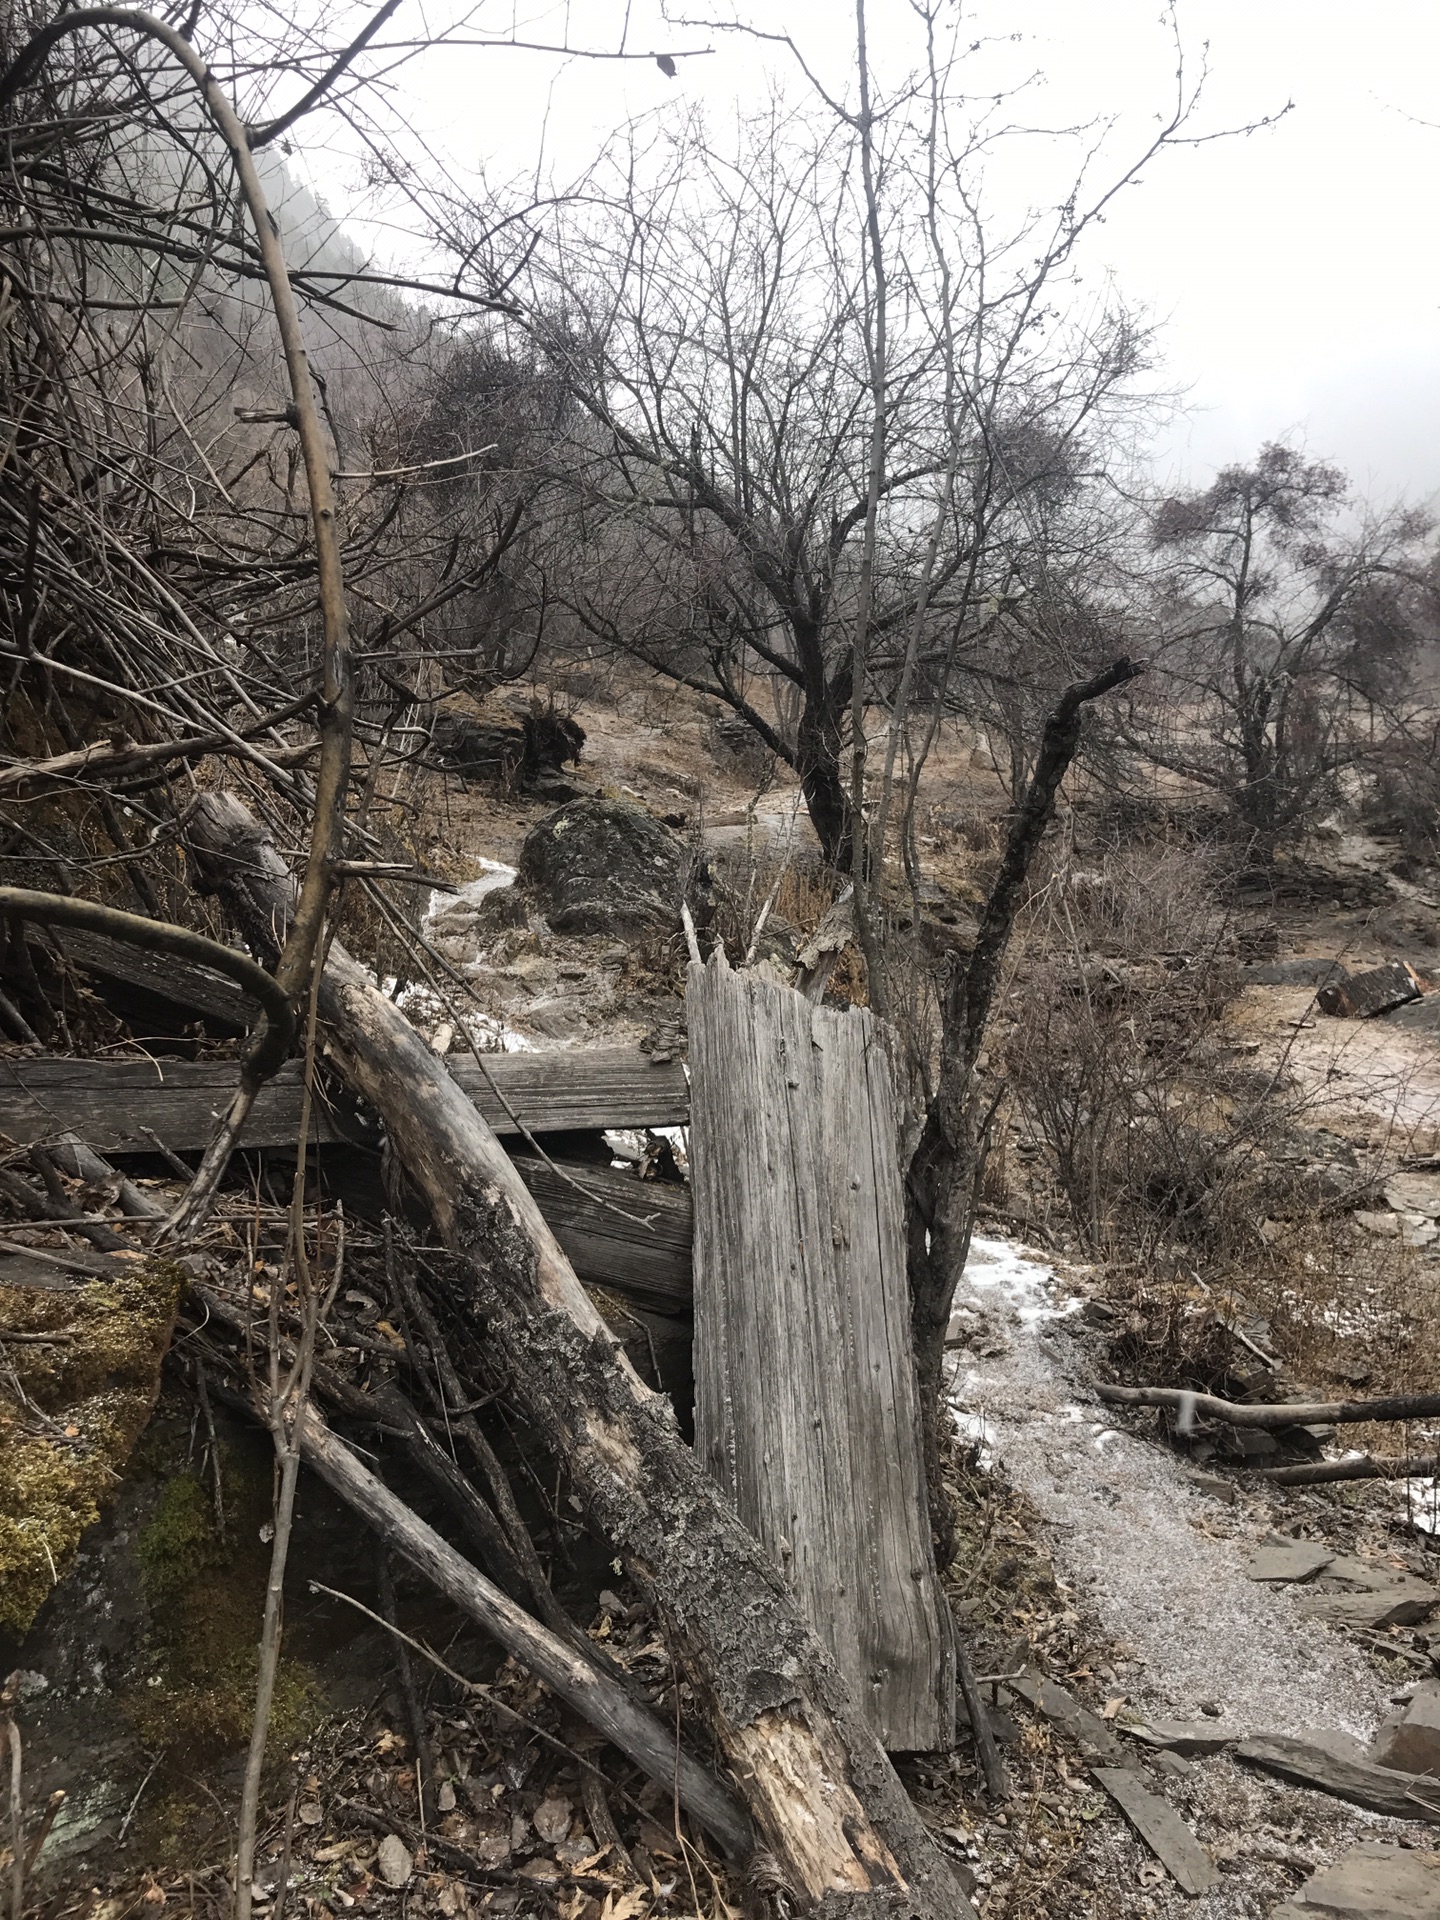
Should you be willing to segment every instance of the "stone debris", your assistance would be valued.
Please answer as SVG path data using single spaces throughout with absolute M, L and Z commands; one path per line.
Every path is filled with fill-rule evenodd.
M 413 1870 L 413 1857 L 398 1835 L 389 1834 L 380 1843 L 376 1858 L 376 1870 L 379 1877 L 386 1886 L 395 1889 L 404 1888 L 409 1883 Z
M 1422 986 L 1416 973 L 1404 961 L 1393 961 L 1381 967 L 1350 975 L 1343 981 L 1321 987 L 1316 996 L 1316 1004 L 1324 1014 L 1343 1018 L 1374 1017 L 1422 997 Z
M 1318 1732 L 1305 1738 L 1266 1734 L 1243 1740 L 1235 1750 L 1237 1757 L 1301 1786 L 1317 1789 L 1391 1817 L 1440 1825 L 1440 1781 L 1375 1765 L 1349 1736 Z
M 1323 1570 L 1329 1568 L 1336 1557 L 1334 1550 L 1316 1542 L 1272 1536 L 1245 1567 L 1246 1578 L 1263 1583 L 1296 1583 L 1308 1581 Z
M 1159 1720 L 1126 1729 L 1149 1746 L 1188 1756 L 1211 1755 L 1222 1752 L 1238 1743 L 1244 1736 L 1240 1730 L 1208 1719 L 1200 1721 L 1173 1721 Z
M 1093 1767 L 1092 1776 L 1120 1808 L 1133 1828 L 1184 1892 L 1195 1898 L 1209 1890 L 1219 1880 L 1219 1871 L 1187 1825 L 1164 1799 L 1150 1791 L 1136 1773 L 1127 1768 Z
M 1419 1684 L 1404 1711 L 1385 1723 L 1378 1732 L 1370 1756 L 1377 1765 L 1410 1773 L 1432 1775 L 1437 1783 L 1437 1797 L 1440 1797 L 1440 1680 L 1426 1680 Z
M 1296 1603 L 1304 1614 L 1331 1624 L 1379 1630 L 1393 1626 L 1417 1625 L 1425 1620 L 1440 1601 L 1440 1589 L 1406 1572 L 1339 1554 L 1332 1559 L 1316 1582 L 1316 1589 Z
M 1404 1849 L 1384 1841 L 1365 1841 L 1308 1880 L 1289 1901 L 1273 1909 L 1269 1920 L 1440 1920 L 1440 1854 Z
M 1105 1722 L 1056 1682 L 1043 1677 L 1023 1675 L 1006 1682 L 1008 1689 L 1073 1738 L 1087 1756 L 1124 1764 L 1130 1757 L 1125 1747 Z
M 1384 1191 L 1386 1201 L 1397 1213 L 1417 1215 L 1429 1220 L 1440 1219 L 1440 1173 L 1418 1171 L 1397 1173 L 1387 1182 Z

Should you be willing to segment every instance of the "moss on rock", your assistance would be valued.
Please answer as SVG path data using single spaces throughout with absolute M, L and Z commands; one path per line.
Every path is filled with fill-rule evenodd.
M 137 1549 L 151 1621 L 151 1647 L 157 1663 L 148 1685 L 127 1698 L 127 1713 L 147 1746 L 175 1758 L 206 1761 L 249 1741 L 258 1669 L 258 1648 L 270 1555 L 267 1536 L 271 1507 L 271 1467 L 257 1437 L 256 1448 L 221 1448 L 221 1476 L 227 1524 L 223 1539 L 215 1522 L 212 1492 L 189 1467 L 170 1473 L 152 1518 L 139 1535 Z M 282 1654 L 270 1724 L 277 1752 L 302 1737 L 319 1711 L 319 1690 L 306 1664 Z
M 99 1518 L 154 1407 L 184 1276 L 173 1263 L 146 1259 L 112 1278 L 61 1291 L 0 1286 L 0 1329 L 46 1339 L 0 1344 L 0 1626 L 22 1634 L 67 1569 L 83 1533 Z

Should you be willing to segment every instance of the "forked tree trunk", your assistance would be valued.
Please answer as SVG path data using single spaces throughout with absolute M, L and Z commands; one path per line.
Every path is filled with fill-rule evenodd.
M 319 996 L 332 1059 L 351 1086 L 382 1113 L 394 1148 L 454 1254 L 459 1302 L 484 1324 L 498 1367 L 546 1446 L 564 1463 L 598 1530 L 620 1550 L 638 1583 L 653 1597 L 766 1843 L 803 1911 L 947 1920 L 974 1915 L 882 1750 L 772 1563 L 681 1439 L 669 1402 L 643 1385 L 578 1280 L 492 1131 L 412 1027 L 337 943 L 331 945 Z M 191 845 L 232 905 L 259 957 L 273 952 L 293 896 L 288 873 L 256 824 L 230 795 L 204 795 L 188 829 Z

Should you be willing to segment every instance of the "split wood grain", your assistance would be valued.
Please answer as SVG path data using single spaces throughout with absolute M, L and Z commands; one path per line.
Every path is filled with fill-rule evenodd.
M 930 1543 L 910 1339 L 897 1104 L 885 1032 L 869 1012 L 832 1013 L 752 973 L 734 973 L 719 959 L 690 967 L 687 1010 L 694 1089 L 690 1152 L 695 1219 L 697 1450 L 706 1469 L 732 1495 L 742 1518 L 776 1559 L 887 1749 L 920 1751 L 949 1745 L 955 1717 L 953 1638 Z
M 189 1061 L 160 1057 L 104 1061 L 23 1055 L 0 1062 L 0 1133 L 24 1145 L 74 1131 L 101 1153 L 152 1153 L 157 1139 L 172 1151 L 202 1151 L 234 1094 L 239 1067 L 228 1061 Z M 655 1065 L 637 1049 L 607 1048 L 489 1055 L 483 1070 L 471 1058 L 449 1062 L 451 1073 L 497 1135 L 515 1137 L 523 1124 L 531 1133 L 683 1125 L 689 1120 L 689 1092 L 682 1064 Z M 242 1146 L 291 1147 L 298 1137 L 302 1102 L 302 1066 L 290 1061 L 261 1091 L 241 1136 Z M 352 1099 L 318 1098 L 312 1116 L 312 1141 L 377 1145 L 378 1133 L 373 1117 Z

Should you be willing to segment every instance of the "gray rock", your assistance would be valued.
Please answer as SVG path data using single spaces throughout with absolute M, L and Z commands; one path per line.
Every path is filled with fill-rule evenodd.
M 1394 1723 L 1381 1729 L 1369 1756 L 1377 1765 L 1411 1773 L 1433 1775 L 1440 1782 L 1440 1681 L 1428 1680 L 1420 1683 L 1407 1707 Z
M 1219 1475 L 1197 1472 L 1191 1475 L 1191 1485 L 1198 1491 L 1225 1504 L 1234 1505 L 1238 1498 L 1238 1489 L 1233 1481 Z
M 403 1888 L 409 1883 L 413 1870 L 413 1857 L 397 1835 L 390 1834 L 381 1841 L 376 1858 L 377 1873 L 386 1886 L 395 1889 Z
M 1317 1590 L 1300 1600 L 1300 1610 L 1310 1617 L 1331 1623 L 1375 1629 L 1417 1624 L 1425 1620 L 1440 1600 L 1440 1590 L 1413 1576 L 1388 1567 L 1351 1556 L 1336 1556 L 1318 1579 Z
M 1332 1549 L 1313 1542 L 1293 1539 L 1273 1538 L 1265 1542 L 1245 1568 L 1246 1577 L 1252 1581 L 1266 1583 L 1287 1583 L 1307 1581 L 1331 1565 L 1336 1556 Z
M 1341 983 L 1349 977 L 1347 968 L 1337 960 L 1325 958 L 1302 958 L 1245 965 L 1242 971 L 1242 978 L 1246 984 L 1318 987 L 1325 984 Z
M 1440 1824 L 1440 1795 L 1433 1780 L 1375 1765 L 1358 1751 L 1358 1743 L 1343 1736 L 1322 1733 L 1303 1738 L 1266 1734 L 1242 1741 L 1235 1750 L 1237 1757 L 1297 1784 L 1326 1792 L 1375 1812 L 1402 1819 Z
M 1440 1174 L 1432 1172 L 1401 1172 L 1392 1177 L 1384 1189 L 1387 1203 L 1398 1213 L 1415 1215 L 1432 1220 L 1440 1218 Z
M 1440 1857 L 1377 1841 L 1361 1842 L 1338 1861 L 1312 1876 L 1291 1900 L 1272 1910 L 1271 1920 L 1440 1920 Z
M 1136 1774 L 1124 1767 L 1092 1767 L 1092 1775 L 1116 1803 L 1134 1829 L 1186 1894 L 1196 1898 L 1215 1885 L 1220 1876 L 1213 1862 L 1195 1836 L 1164 1799 L 1150 1792 Z
M 678 836 L 643 809 L 628 802 L 604 799 L 577 800 L 535 826 L 524 842 L 519 865 L 519 883 L 557 933 L 610 935 L 668 931 L 677 925 L 689 850 Z
M 1300 1611 L 1307 1616 L 1330 1624 L 1379 1630 L 1394 1626 L 1414 1625 L 1426 1619 L 1440 1597 L 1435 1589 L 1420 1581 L 1397 1579 L 1392 1586 L 1369 1593 L 1317 1592 L 1308 1594 L 1298 1603 Z
M 1149 1746 L 1185 1755 L 1209 1755 L 1221 1752 L 1237 1743 L 1244 1737 L 1239 1730 L 1209 1719 L 1200 1721 L 1156 1721 L 1130 1730 Z

